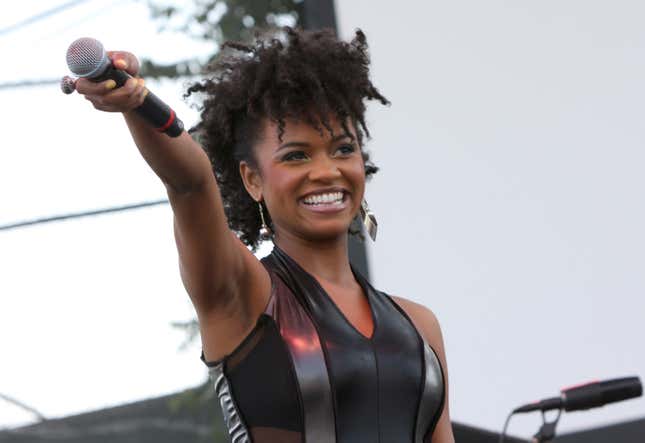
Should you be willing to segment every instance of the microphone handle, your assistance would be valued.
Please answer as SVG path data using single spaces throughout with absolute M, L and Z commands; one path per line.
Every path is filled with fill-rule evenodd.
M 638 397 L 642 396 L 642 385 L 638 377 L 626 377 L 623 378 L 588 384 L 562 391 L 565 411 L 583 410 L 601 406 L 606 404 Z
M 142 104 L 133 110 L 157 130 L 166 134 L 172 137 L 177 137 L 183 132 L 184 128 L 183 122 L 178 118 L 173 110 L 149 90 L 148 91 Z M 99 76 L 91 78 L 92 81 L 99 82 L 110 79 L 116 82 L 117 87 L 123 86 L 131 76 L 124 71 L 117 69 L 111 65 Z

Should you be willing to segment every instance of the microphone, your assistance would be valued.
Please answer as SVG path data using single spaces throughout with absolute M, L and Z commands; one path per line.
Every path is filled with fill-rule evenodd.
M 535 411 L 545 411 L 555 409 L 563 409 L 568 412 L 588 409 L 603 406 L 606 404 L 634 398 L 641 396 L 643 391 L 641 382 L 639 377 L 627 377 L 623 378 L 592 382 L 563 389 L 560 396 L 545 399 L 532 403 L 524 405 L 513 410 L 513 413 L 521 413 Z
M 86 78 L 94 82 L 101 82 L 112 78 L 116 83 L 117 87 L 122 87 L 131 76 L 124 71 L 114 68 L 103 46 L 99 41 L 92 38 L 80 38 L 71 43 L 67 51 L 66 60 L 69 68 L 76 76 Z M 159 131 L 173 137 L 179 136 L 184 130 L 183 122 L 178 118 L 173 110 L 149 90 L 143 102 L 139 107 L 135 108 L 135 112 Z M 69 93 L 73 91 L 69 84 L 60 84 L 64 92 Z

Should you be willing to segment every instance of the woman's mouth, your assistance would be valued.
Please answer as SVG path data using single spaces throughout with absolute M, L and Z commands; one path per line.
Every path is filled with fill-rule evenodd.
M 347 207 L 347 202 L 346 193 L 341 191 L 331 192 L 310 195 L 300 201 L 306 208 L 316 212 L 337 212 Z

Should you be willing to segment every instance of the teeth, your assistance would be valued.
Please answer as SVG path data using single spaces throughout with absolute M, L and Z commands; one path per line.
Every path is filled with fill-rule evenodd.
M 343 198 L 343 192 L 335 192 L 333 193 L 329 193 L 319 194 L 307 197 L 304 201 L 307 204 L 314 204 L 312 205 L 335 203 L 340 203 Z

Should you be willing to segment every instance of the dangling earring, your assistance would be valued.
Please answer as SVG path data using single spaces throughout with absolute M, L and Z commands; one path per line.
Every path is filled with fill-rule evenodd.
M 260 240 L 264 241 L 269 240 L 272 238 L 273 234 L 269 227 L 266 225 L 263 213 L 263 208 L 261 202 L 258 202 L 260 216 L 261 222 L 261 226 L 259 232 L 259 236 Z
M 377 232 L 377 223 L 375 215 L 371 211 L 368 206 L 367 201 L 363 198 L 360 209 L 360 213 L 365 229 L 368 233 L 373 241 L 375 241 Z

